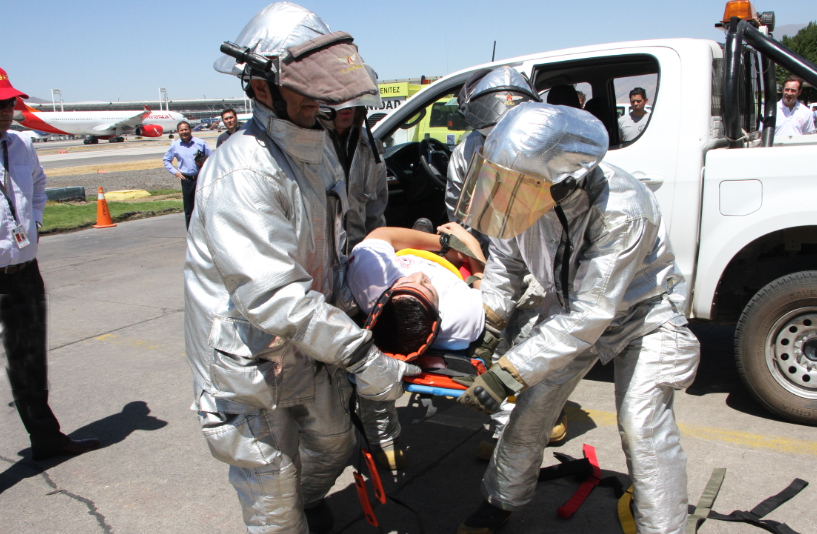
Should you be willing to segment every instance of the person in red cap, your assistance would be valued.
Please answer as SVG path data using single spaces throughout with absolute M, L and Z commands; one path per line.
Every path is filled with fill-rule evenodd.
M 97 439 L 73 440 L 61 432 L 59 423 L 48 405 L 46 330 L 46 303 L 43 281 L 37 264 L 38 233 L 46 200 L 46 178 L 30 139 L 9 130 L 17 98 L 28 99 L 27 95 L 15 89 L 11 84 L 5 71 L 0 68 L 0 157 L 2 162 L 3 178 L 0 187 L 3 193 L 0 210 L 0 321 L 7 360 L 7 371 L 16 407 L 30 438 L 33 460 L 40 460 L 55 456 L 80 454 L 97 447 L 100 443 Z

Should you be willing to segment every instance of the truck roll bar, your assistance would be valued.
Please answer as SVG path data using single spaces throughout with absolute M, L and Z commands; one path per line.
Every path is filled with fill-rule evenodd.
M 731 148 L 743 147 L 743 135 L 740 122 L 740 110 L 738 101 L 740 78 L 741 50 L 744 41 L 760 53 L 764 79 L 764 127 L 761 146 L 768 147 L 773 145 L 777 102 L 776 82 L 773 63 L 780 65 L 817 88 L 817 66 L 773 39 L 763 34 L 748 21 L 732 17 L 727 30 L 724 54 L 725 77 L 722 96 L 725 133 Z

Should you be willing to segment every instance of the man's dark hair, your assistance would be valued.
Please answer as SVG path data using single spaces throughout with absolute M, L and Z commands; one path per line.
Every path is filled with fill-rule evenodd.
M 391 299 L 384 307 L 372 331 L 375 345 L 385 353 L 407 355 L 415 352 L 425 344 L 432 332 L 435 315 L 420 299 L 410 295 L 400 295 Z
M 644 88 L 638 87 L 636 87 L 629 92 L 629 97 L 631 98 L 634 96 L 638 95 L 642 96 L 646 101 L 647 99 L 647 94 Z
M 798 76 L 789 74 L 784 81 L 783 85 L 784 87 L 786 83 L 790 82 L 794 82 L 798 83 L 798 91 L 802 89 L 804 81 L 803 79 Z
M 230 108 L 227 108 L 222 111 L 220 115 L 223 120 L 225 114 L 230 113 L 237 117 L 237 114 L 234 109 Z
M 190 127 L 190 123 L 186 121 L 180 121 L 177 125 L 177 132 L 181 126 L 182 125 L 184 124 L 188 126 L 189 129 Z

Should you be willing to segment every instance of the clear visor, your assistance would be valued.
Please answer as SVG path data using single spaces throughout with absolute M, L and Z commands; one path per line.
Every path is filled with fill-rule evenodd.
M 487 235 L 502 239 L 508 239 L 519 235 L 551 209 L 555 204 L 550 191 L 552 183 L 537 177 L 532 177 L 496 164 L 484 158 L 480 150 L 472 159 L 455 212 L 456 217 L 462 222 Z

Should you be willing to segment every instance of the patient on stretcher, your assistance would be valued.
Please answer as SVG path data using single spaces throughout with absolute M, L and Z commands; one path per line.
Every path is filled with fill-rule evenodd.
M 372 329 L 375 344 L 386 353 L 407 355 L 415 352 L 427 343 L 435 322 L 439 319 L 439 330 L 430 347 L 445 350 L 462 350 L 481 335 L 484 326 L 484 316 L 481 293 L 478 288 L 485 260 L 478 241 L 457 223 L 447 223 L 437 229 L 442 234 L 451 234 L 463 244 L 460 252 L 452 248 L 442 256 L 435 254 L 441 247 L 441 236 L 403 228 L 384 227 L 376 229 L 352 250 L 349 260 L 347 279 L 355 299 L 362 310 L 369 315 L 386 290 L 407 288 L 408 292 L 396 292 L 380 310 L 376 324 Z M 477 279 L 471 286 L 467 285 L 459 267 L 464 267 Z

